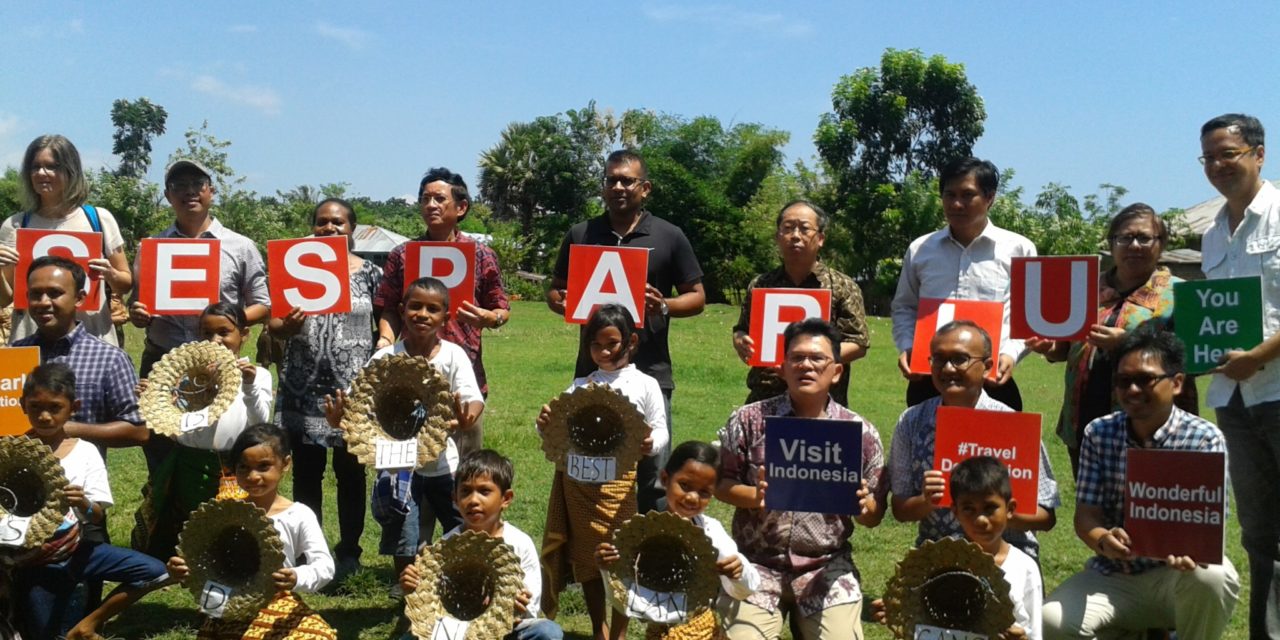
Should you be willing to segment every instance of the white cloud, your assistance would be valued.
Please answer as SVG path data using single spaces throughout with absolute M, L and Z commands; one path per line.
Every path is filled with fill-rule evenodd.
M 249 34 L 258 32 L 259 29 L 257 25 L 249 24 L 236 24 L 238 25 L 233 25 L 228 28 L 228 32 L 239 34 Z
M 199 92 L 258 110 L 267 115 L 275 115 L 280 114 L 281 100 L 277 92 L 269 87 L 250 85 L 230 85 L 215 77 L 208 75 L 198 75 L 191 82 L 191 88 Z
M 652 21 L 670 23 L 686 23 L 710 26 L 714 28 L 770 34 L 786 37 L 802 37 L 810 35 L 815 31 L 811 22 L 780 12 L 763 12 L 744 10 L 728 5 L 685 6 L 681 5 L 652 5 L 644 8 L 644 14 Z
M 314 28 L 317 35 L 334 40 L 352 50 L 359 50 L 364 47 L 371 34 L 366 31 L 356 28 L 335 26 L 325 22 L 317 22 Z

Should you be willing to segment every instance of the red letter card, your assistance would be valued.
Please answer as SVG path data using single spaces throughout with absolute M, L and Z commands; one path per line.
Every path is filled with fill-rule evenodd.
M 220 300 L 220 241 L 213 239 L 146 238 L 141 241 L 138 281 L 139 302 L 144 303 L 151 315 L 198 315 L 204 308 Z
M 950 475 L 955 465 L 968 458 L 987 455 L 1001 460 L 1009 469 L 1013 497 L 1016 502 L 1016 513 L 1032 515 L 1037 511 L 1038 484 L 1040 455 L 1041 414 L 977 410 L 963 407 L 939 406 L 936 418 L 934 469 L 942 471 L 948 485 L 940 506 L 951 506 Z
M 1187 451 L 1129 448 L 1126 453 L 1124 528 L 1131 538 L 1133 552 L 1140 556 L 1163 559 L 1169 556 L 1188 556 L 1198 563 L 1221 564 L 1224 550 L 1227 495 L 1225 485 L 1226 471 L 1225 452 Z
M 1099 269 L 1099 257 L 1094 256 L 1028 257 L 1013 257 L 1012 262 L 1011 291 L 1011 337 L 1017 339 L 1036 337 L 1058 340 L 1084 340 L 1088 336 L 1091 326 L 1097 321 Z
M 585 324 L 597 307 L 612 303 L 621 304 L 630 312 L 638 327 L 643 327 L 645 316 L 645 294 L 649 252 L 648 248 L 618 247 L 574 244 L 570 246 L 569 271 L 566 296 L 566 323 Z
M 752 300 L 749 331 L 749 335 L 755 346 L 753 354 L 748 364 L 755 367 L 771 367 L 780 365 L 784 358 L 784 348 L 783 333 L 789 324 L 811 318 L 819 318 L 829 322 L 831 314 L 831 291 L 824 289 L 758 288 L 751 291 Z M 838 355 L 839 345 L 835 346 Z
M 267 244 L 271 313 L 272 317 L 286 317 L 293 307 L 299 307 L 308 315 L 347 313 L 351 311 L 350 278 L 348 267 L 348 240 L 346 236 L 329 236 L 294 239 L 270 240 Z
M 20 405 L 21 394 L 28 375 L 40 362 L 39 347 L 0 347 L 0 436 L 17 435 L 25 433 L 30 429 L 30 425 Z
M 85 298 L 76 308 L 80 310 L 101 308 L 101 298 L 99 292 L 99 275 L 88 267 L 89 260 L 102 258 L 103 237 L 99 232 L 74 232 L 50 230 L 16 229 L 16 248 L 19 258 L 15 268 L 14 295 L 14 308 L 27 309 L 27 277 L 30 265 L 35 259 L 48 255 L 55 255 L 68 258 L 80 265 L 86 271 Z
M 976 323 L 988 333 L 992 342 L 993 359 L 998 362 L 998 357 L 1003 323 L 1004 303 L 989 301 L 938 299 L 922 298 L 919 305 L 909 369 L 914 373 L 931 374 L 929 362 L 930 353 L 930 343 L 938 328 L 954 320 L 968 320 Z M 987 378 L 994 380 L 998 377 L 998 366 L 992 366 L 987 374 Z
M 450 317 L 456 317 L 457 310 L 464 302 L 475 303 L 475 291 L 476 247 L 474 242 L 447 242 L 414 241 L 406 243 L 403 292 L 407 292 L 412 281 L 424 277 L 433 277 L 439 279 L 449 289 L 450 305 Z

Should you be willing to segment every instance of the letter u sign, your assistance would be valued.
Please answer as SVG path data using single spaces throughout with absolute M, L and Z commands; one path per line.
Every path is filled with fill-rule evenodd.
M 1012 259 L 1010 330 L 1012 338 L 1026 338 L 1037 337 L 1059 340 L 1084 340 L 1098 317 L 1099 261 L 1098 256 L 1064 256 L 1060 257 L 1016 257 Z

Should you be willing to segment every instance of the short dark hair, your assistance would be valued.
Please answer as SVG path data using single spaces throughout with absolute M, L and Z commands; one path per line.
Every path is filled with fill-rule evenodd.
M 62 256 L 46 255 L 35 259 L 31 263 L 27 273 L 28 285 L 32 276 L 37 270 L 48 267 L 55 267 L 63 269 L 71 273 L 76 292 L 83 290 L 86 282 L 86 273 L 79 263 Z
M 444 167 L 436 167 L 428 170 L 421 179 L 418 191 L 418 202 L 422 201 L 422 193 L 427 185 L 437 181 L 443 181 L 451 186 L 451 195 L 456 203 L 466 202 L 470 205 L 469 189 L 462 176 Z M 466 214 L 458 216 L 460 221 Z
M 350 202 L 342 198 L 333 197 L 327 198 L 318 203 L 313 210 L 311 217 L 311 223 L 314 225 L 318 212 L 324 207 L 331 204 L 335 204 L 345 209 L 348 221 L 351 227 L 353 232 L 357 222 L 356 212 Z
M 626 163 L 634 164 L 638 165 L 640 179 L 644 180 L 648 180 L 647 169 L 647 165 L 643 157 L 633 150 L 629 149 L 620 149 L 610 153 L 606 160 L 605 166 L 606 170 L 610 166 Z
M 829 223 L 829 216 L 821 207 L 809 200 L 801 198 L 793 200 L 782 206 L 777 215 L 775 222 L 775 228 L 780 227 L 784 213 L 791 208 L 797 206 L 806 206 L 814 212 L 818 221 L 818 231 L 824 233 Z
M 268 446 L 278 458 L 282 461 L 291 456 L 291 447 L 289 435 L 283 427 L 272 423 L 257 423 L 246 428 L 238 436 L 231 447 L 230 456 L 231 463 L 233 468 L 238 464 L 243 454 L 247 449 L 259 446 Z
M 991 456 L 977 456 L 962 461 L 952 469 L 949 483 L 949 493 L 953 503 L 961 496 L 968 494 L 999 494 L 1006 502 L 1013 498 L 1009 472 L 1004 463 Z
M 35 367 L 28 375 L 22 389 L 21 397 L 25 399 L 38 390 L 44 390 L 64 397 L 73 403 L 76 399 L 76 377 L 73 369 L 68 365 L 62 362 L 49 362 Z
M 221 301 L 207 306 L 201 313 L 199 317 L 212 316 L 217 316 L 225 318 L 233 324 L 238 329 L 242 331 L 246 329 L 248 325 L 246 314 L 242 307 L 223 301 Z
M 435 293 L 441 296 L 446 307 L 450 305 L 449 289 L 442 281 L 436 278 L 427 276 L 416 279 L 411 282 L 406 289 L 403 299 L 407 299 L 409 292 L 415 289 L 420 289 L 430 293 Z
M 636 331 L 635 324 L 630 312 L 622 305 L 615 303 L 610 303 L 600 307 L 593 312 L 581 332 L 580 347 L 584 353 L 589 353 L 591 344 L 598 332 L 607 327 L 615 327 L 619 332 L 623 346 L 629 345 L 632 338 Z M 621 362 L 624 354 L 630 357 L 629 349 L 620 351 L 615 356 L 614 362 Z
M 1226 128 L 1238 128 L 1237 132 L 1249 146 L 1265 146 L 1265 131 L 1261 122 L 1255 117 L 1249 115 L 1237 113 L 1229 113 L 1212 118 L 1201 127 L 1201 138 L 1214 130 Z
M 487 475 L 492 482 L 503 492 L 510 490 L 514 482 L 515 476 L 514 468 L 510 459 L 496 451 L 491 449 L 482 449 L 468 453 L 462 457 L 454 476 L 454 487 L 460 486 L 464 481 Z
M 1129 332 L 1117 347 L 1113 356 L 1113 371 L 1117 370 L 1124 357 L 1133 352 L 1137 352 L 1158 356 L 1166 374 L 1185 373 L 1185 347 L 1181 339 L 1174 333 L 1163 328 L 1157 318 L 1142 323 L 1135 329 Z
M 829 322 L 816 318 L 810 318 L 797 322 L 790 323 L 784 331 L 784 352 L 789 352 L 794 340 L 802 336 L 822 337 L 827 339 L 831 346 L 833 355 L 838 361 L 840 356 L 840 335 Z
M 1150 217 L 1157 231 L 1157 235 L 1162 247 L 1168 242 L 1169 234 L 1167 226 L 1164 221 L 1151 206 L 1141 202 L 1135 202 L 1123 208 L 1111 219 L 1106 238 L 1113 241 L 1120 227 L 1131 220 L 1143 217 Z
M 938 328 L 930 342 L 932 347 L 933 341 L 945 335 L 961 329 L 968 329 L 976 331 L 982 338 L 984 352 L 982 355 L 983 359 L 992 357 L 993 353 L 993 347 L 992 340 L 988 332 L 974 321 L 965 319 L 961 319 L 948 322 Z
M 999 173 L 997 168 L 992 162 L 974 157 L 966 157 L 953 160 L 944 166 L 939 177 L 939 193 L 944 192 L 947 184 L 954 179 L 973 174 L 979 187 L 987 197 L 994 196 L 999 186 Z
M 691 440 L 682 443 L 673 449 L 664 469 L 669 476 L 678 472 L 689 461 L 704 464 L 717 471 L 717 478 L 719 474 L 719 454 L 717 448 L 706 442 Z

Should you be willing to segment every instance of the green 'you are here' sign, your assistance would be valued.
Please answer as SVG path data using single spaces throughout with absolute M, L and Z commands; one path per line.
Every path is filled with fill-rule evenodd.
M 1187 351 L 1187 374 L 1197 374 L 1206 372 L 1217 366 L 1223 355 L 1229 351 L 1250 349 L 1262 342 L 1262 305 L 1260 276 L 1174 283 L 1174 331 L 1185 343 Z

